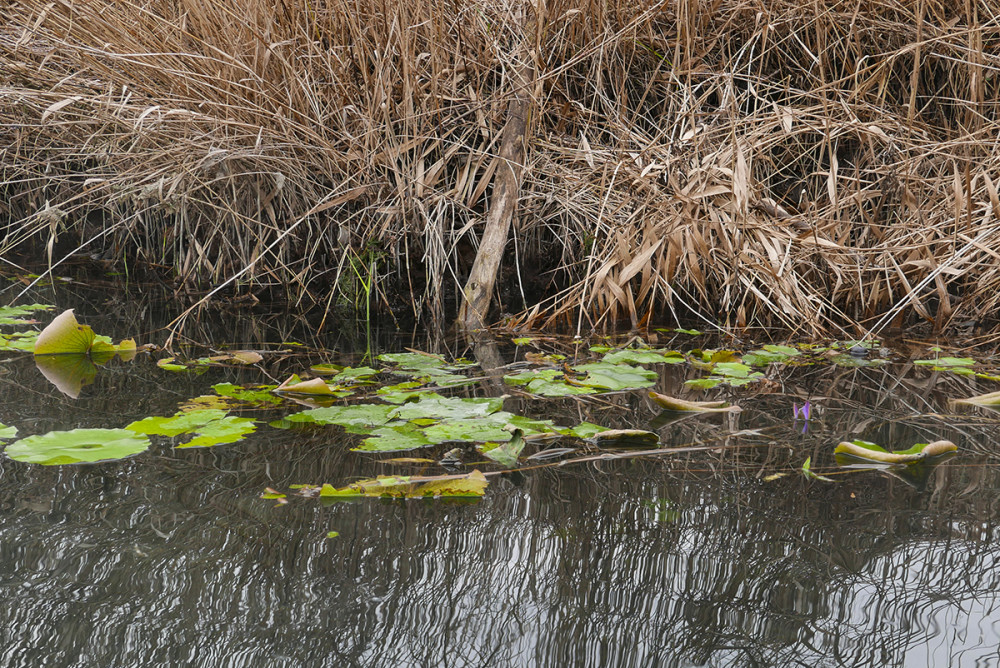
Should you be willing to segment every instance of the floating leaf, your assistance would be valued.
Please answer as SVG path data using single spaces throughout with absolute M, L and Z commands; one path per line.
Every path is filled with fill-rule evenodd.
M 224 444 L 230 444 L 241 440 L 246 436 L 257 429 L 253 419 L 232 416 L 228 416 L 223 418 L 214 420 L 197 429 L 195 438 L 185 443 L 178 445 L 177 448 L 207 447 Z
M 692 401 L 675 398 L 670 396 L 652 391 L 649 391 L 649 396 L 655 403 L 667 410 L 683 412 L 738 412 L 741 410 L 739 406 L 731 406 L 723 401 Z
M 65 354 L 85 354 L 89 352 L 95 340 L 95 334 L 89 326 L 79 324 L 76 319 L 73 310 L 71 309 L 65 311 L 58 316 L 46 327 L 42 331 L 37 338 L 34 349 L 34 355 Z
M 228 416 L 226 410 L 204 409 L 177 413 L 170 417 L 151 416 L 127 425 L 125 429 L 141 434 L 174 437 L 184 434 L 195 434 L 195 438 L 176 447 L 205 447 L 236 442 L 256 429 L 253 419 Z
M 588 386 L 570 385 L 565 382 L 563 371 L 556 369 L 543 369 L 539 370 L 528 370 L 515 374 L 504 376 L 504 381 L 510 385 L 523 386 L 527 392 L 538 395 L 552 397 L 578 395 L 594 394 L 598 389 Z
M 282 393 L 315 396 L 323 396 L 334 397 L 347 396 L 343 393 L 332 389 L 322 378 L 316 378 L 302 381 L 297 374 L 293 374 L 274 389 L 275 393 Z
M 360 445 L 351 449 L 355 451 L 380 452 L 405 451 L 437 444 L 436 442 L 428 438 L 420 428 L 409 422 L 395 422 L 370 430 L 371 436 L 363 440 Z
M 614 364 L 626 363 L 637 364 L 656 364 L 660 363 L 677 364 L 685 362 L 686 358 L 680 352 L 673 350 L 628 349 L 624 349 L 606 354 L 603 358 L 603 362 Z
M 38 334 L 33 350 L 35 356 L 74 354 L 87 354 L 92 352 L 105 352 L 114 353 L 119 349 L 113 345 L 108 337 L 97 336 L 89 326 L 79 324 L 76 319 L 73 310 L 65 310 Z M 122 343 L 126 352 L 134 355 L 136 346 L 134 341 L 129 339 Z
M 421 418 L 448 419 L 457 419 L 482 417 L 498 411 L 503 407 L 504 397 L 471 398 L 446 397 L 433 393 L 425 393 L 418 401 L 406 403 L 396 407 L 392 417 L 405 420 Z
M 47 465 L 58 465 L 118 460 L 147 450 L 150 444 L 149 439 L 127 430 L 119 429 L 77 429 L 69 431 L 54 431 L 46 434 L 30 436 L 8 445 L 4 453 L 10 458 L 17 461 Z
M 919 443 L 905 450 L 895 451 L 888 451 L 873 443 L 860 440 L 849 442 L 842 442 L 836 446 L 835 451 L 839 464 L 851 458 L 884 464 L 910 464 L 957 451 L 957 447 L 952 441 L 940 440 L 928 444 Z
M 0 423 L 0 439 L 4 439 L 11 438 L 15 437 L 18 431 L 16 427 L 3 425 L 4 424 Z
M 340 536 L 339 532 L 335 531 L 329 531 L 326 536 L 329 540 L 330 539 Z
M 452 419 L 424 428 L 423 433 L 428 440 L 434 443 L 440 443 L 453 441 L 466 442 L 509 441 L 511 437 L 511 433 L 503 428 L 504 423 L 488 418 L 467 418 L 465 419 Z
M 230 383 L 220 383 L 212 386 L 213 390 L 221 397 L 230 398 L 247 404 L 260 405 L 266 405 L 281 404 L 281 399 L 275 396 L 271 393 L 277 387 L 273 385 L 260 385 L 247 387 L 243 387 Z
M 4 306 L 0 307 L 0 325 L 16 325 L 35 324 L 37 321 L 33 319 L 23 317 L 38 311 L 49 310 L 55 307 L 50 305 L 38 304 L 22 306 Z
M 584 364 L 573 367 L 575 371 L 587 373 L 586 377 L 578 382 L 583 385 L 609 391 L 618 391 L 648 387 L 655 384 L 657 377 L 656 372 L 639 367 L 622 364 L 611 364 L 604 362 Z
M 307 410 L 287 416 L 286 420 L 293 422 L 302 422 L 339 425 L 357 433 L 368 433 L 368 429 L 383 425 L 390 420 L 390 414 L 398 408 L 390 404 L 357 404 L 348 406 L 331 406 Z
M 950 403 L 957 404 L 974 405 L 991 407 L 1000 406 L 1000 391 L 979 395 L 963 399 L 952 399 Z
M 518 337 L 512 339 L 512 343 L 517 346 L 520 346 L 530 344 L 534 339 L 530 337 Z
M 699 336 L 703 334 L 700 330 L 693 329 L 675 328 L 677 329 L 672 330 L 677 333 L 685 334 L 693 336 Z
M 215 420 L 221 419 L 227 415 L 226 410 L 195 410 L 197 411 L 181 412 L 169 417 L 152 416 L 131 423 L 124 428 L 137 433 L 149 435 L 160 435 L 172 437 L 186 433 L 192 432 Z
M 39 333 L 34 331 L 29 331 L 25 332 L 15 332 L 11 334 L 0 334 L 0 351 L 14 350 L 25 352 L 33 352 Z
M 486 456 L 501 465 L 509 468 L 515 466 L 519 457 L 525 446 L 525 442 L 521 430 L 515 430 L 507 442 L 488 444 L 479 447 L 479 450 Z
M 944 357 L 927 360 L 916 360 L 912 363 L 916 365 L 928 365 L 941 368 L 960 367 L 965 367 L 972 366 L 976 364 L 975 360 L 968 358 Z

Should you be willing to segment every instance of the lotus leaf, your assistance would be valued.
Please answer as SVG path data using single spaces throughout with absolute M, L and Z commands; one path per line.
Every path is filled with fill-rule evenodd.
M 33 319 L 22 317 L 37 311 L 48 310 L 55 308 L 51 305 L 37 304 L 21 306 L 4 306 L 0 307 L 0 325 L 15 325 L 34 324 L 38 322 Z
M 575 371 L 586 372 L 587 376 L 579 383 L 589 386 L 609 391 L 619 391 L 647 387 L 654 385 L 657 378 L 657 373 L 643 368 L 622 364 L 611 364 L 604 362 L 596 363 L 584 364 L 574 367 Z
M 398 408 L 390 404 L 357 404 L 346 406 L 333 406 L 317 408 L 304 411 L 287 416 L 286 420 L 292 422 L 302 422 L 340 425 L 355 433 L 368 433 L 368 428 L 384 425 L 390 420 L 390 414 Z
M 147 450 L 150 444 L 149 439 L 127 430 L 119 429 L 77 429 L 69 431 L 55 431 L 40 435 L 30 436 L 8 445 L 4 453 L 10 458 L 17 461 L 47 465 L 58 465 L 118 460 Z
M 634 364 L 656 364 L 660 363 L 673 364 L 683 363 L 687 359 L 679 352 L 674 350 L 630 349 L 623 349 L 606 354 L 602 361 L 609 364 L 629 363 Z
M 525 441 L 520 430 L 515 430 L 508 441 L 499 443 L 490 443 L 484 444 L 478 448 L 485 456 L 505 467 L 514 467 L 525 445 Z
M 577 385 L 570 385 L 565 382 L 563 371 L 556 369 L 543 369 L 539 370 L 528 370 L 515 374 L 504 376 L 504 381 L 509 384 L 517 386 L 524 386 L 526 391 L 537 395 L 554 397 L 563 396 L 592 394 L 597 392 L 596 388 Z
M 220 419 L 213 420 L 196 430 L 197 436 L 186 443 L 176 446 L 180 448 L 206 447 L 237 442 L 257 429 L 253 419 L 232 416 L 228 416 Z
M 352 450 L 358 451 L 381 452 L 404 451 L 436 444 L 426 436 L 421 428 L 412 423 L 399 421 L 390 423 L 364 432 L 373 434 L 363 440 L 361 444 Z
M 148 417 L 127 425 L 125 429 L 141 434 L 173 437 L 185 434 L 196 434 L 192 440 L 176 447 L 206 447 L 215 445 L 232 443 L 240 440 L 246 435 L 255 431 L 256 427 L 253 419 L 228 416 L 226 410 L 212 409 L 201 409 L 178 413 L 170 417 Z
M 421 396 L 418 401 L 406 403 L 396 407 L 392 417 L 405 420 L 423 418 L 446 419 L 456 419 L 482 417 L 498 411 L 503 407 L 503 397 L 474 398 L 445 397 L 432 393 L 428 393 Z

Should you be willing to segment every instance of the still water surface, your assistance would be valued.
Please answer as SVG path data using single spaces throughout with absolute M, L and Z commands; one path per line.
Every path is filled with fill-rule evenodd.
M 709 393 L 740 401 L 744 413 L 662 423 L 641 392 L 605 396 L 598 401 L 509 399 L 505 409 L 572 424 L 584 418 L 613 427 L 656 427 L 665 445 L 719 444 L 717 451 L 542 468 L 492 480 L 483 499 L 473 502 L 363 500 L 328 504 L 300 497 L 282 505 L 259 498 L 263 490 L 303 482 L 343 485 L 361 476 L 420 471 L 381 462 L 386 456 L 349 452 L 359 438 L 333 426 L 304 432 L 262 427 L 240 444 L 177 451 L 166 443 L 127 461 L 89 466 L 43 467 L 0 459 L 0 666 L 130 666 L 1000 666 L 1000 555 L 997 421 L 983 408 L 949 414 L 946 399 L 993 390 L 991 384 L 897 362 L 884 368 L 800 368 L 775 371 L 769 392 L 725 388 Z M 67 398 L 44 380 L 27 356 L 11 355 L 0 366 L 0 423 L 17 426 L 21 435 L 78 427 L 117 427 L 148 415 L 167 415 L 217 382 L 263 383 L 309 364 L 298 358 L 250 369 L 211 369 L 202 376 L 167 374 L 146 357 L 107 366 L 77 400 Z M 865 438 L 893 448 L 945 437 L 957 442 L 961 453 L 914 482 L 871 470 L 835 476 L 835 484 L 805 478 L 798 470 L 808 455 L 816 472 L 835 473 L 831 450 L 840 439 Z M 218 314 L 228 340 L 251 348 L 290 338 L 259 322 L 245 330 Z M 144 331 L 141 322 L 89 314 L 89 323 L 116 338 Z M 693 369 L 662 368 L 657 390 L 678 394 Z M 814 409 L 810 423 L 792 421 L 792 405 L 809 397 Z M 470 354 L 435 342 L 421 343 L 446 354 Z M 377 353 L 404 344 L 376 340 Z M 356 363 L 359 357 L 328 354 L 324 358 Z M 503 349 L 506 363 L 524 353 L 510 348 Z M 326 343 L 331 349 L 350 345 L 340 338 Z M 276 416 L 302 409 L 286 404 Z

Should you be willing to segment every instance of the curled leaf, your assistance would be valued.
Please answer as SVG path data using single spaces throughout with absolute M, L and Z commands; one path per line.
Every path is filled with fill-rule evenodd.
M 672 397 L 652 391 L 650 391 L 649 396 L 655 403 L 667 410 L 693 412 L 738 412 L 742 410 L 739 406 L 731 406 L 723 401 L 690 401 Z
M 885 464 L 909 464 L 956 451 L 957 447 L 953 442 L 946 440 L 941 440 L 928 444 L 917 444 L 907 450 L 897 451 L 888 451 L 873 443 L 863 441 L 843 442 L 837 445 L 834 451 L 838 458 L 850 457 Z
M 963 399 L 952 399 L 951 404 L 985 406 L 989 407 L 1000 406 L 1000 391 L 979 395 Z

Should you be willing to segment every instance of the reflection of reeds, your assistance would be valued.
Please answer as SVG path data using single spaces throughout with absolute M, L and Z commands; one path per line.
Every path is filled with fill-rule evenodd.
M 280 287 L 324 305 L 347 244 L 376 243 L 387 255 L 382 271 L 413 296 L 414 309 L 442 313 L 467 269 L 496 168 L 497 143 L 522 43 L 533 40 L 539 75 L 515 241 L 522 281 L 505 273 L 513 288 L 505 308 L 525 306 L 533 324 L 554 317 L 592 325 L 623 317 L 637 323 L 649 314 L 698 312 L 721 324 L 778 324 L 808 333 L 877 320 L 895 304 L 938 325 L 987 316 L 1000 305 L 1000 275 L 993 251 L 1000 229 L 996 182 L 1000 40 L 990 4 L 868 3 L 861 8 L 828 2 L 725 3 L 710 10 L 698 3 L 550 2 L 534 34 L 525 36 L 500 2 L 416 3 L 240 2 L 50 3 L 30 0 L 0 7 L 0 68 L 6 104 L 0 105 L 1 214 L 9 219 L 0 252 L 36 239 L 66 253 L 83 242 L 121 257 L 167 262 L 186 280 L 222 280 L 249 266 L 241 280 Z

